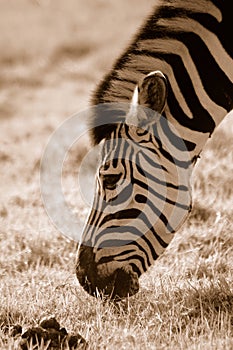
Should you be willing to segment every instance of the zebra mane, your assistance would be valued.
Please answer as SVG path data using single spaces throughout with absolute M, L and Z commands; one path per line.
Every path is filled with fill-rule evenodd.
M 222 29 L 224 39 L 223 43 L 225 48 L 231 53 L 232 41 L 231 34 L 231 21 L 230 0 L 218 1 L 220 0 L 198 0 L 194 1 L 186 0 L 160 0 L 150 15 L 144 22 L 134 37 L 131 43 L 117 60 L 110 71 L 98 85 L 92 97 L 91 102 L 92 106 L 97 106 L 101 104 L 116 103 L 130 103 L 136 86 L 150 71 L 161 70 L 165 75 L 167 69 L 171 69 L 169 65 L 163 58 L 162 47 L 166 55 L 166 50 L 171 54 L 172 50 L 176 50 L 171 38 L 171 46 L 163 46 L 163 39 L 166 39 L 166 30 L 169 36 L 174 21 L 174 25 L 180 30 L 174 31 L 173 36 L 177 41 L 181 40 L 180 35 L 184 29 L 185 19 L 190 18 L 190 37 L 192 33 L 191 23 L 195 20 L 200 21 L 207 29 L 216 30 Z M 116 127 L 117 123 L 124 121 L 125 111 L 120 108 L 113 108 L 110 114 L 110 109 L 106 108 L 97 108 L 96 113 L 92 113 L 89 123 L 91 129 L 90 134 L 93 143 L 97 144 L 103 139 L 109 137 Z M 203 111 L 205 119 L 201 126 L 195 123 L 195 118 L 191 121 L 187 115 L 191 113 L 186 106 L 182 111 L 175 100 L 172 90 L 173 89 L 168 78 L 168 103 L 172 109 L 176 109 L 176 117 L 178 122 L 198 131 L 211 133 L 215 127 L 214 120 Z M 221 98 L 223 107 L 229 111 L 232 107 L 232 99 L 228 97 L 226 91 Z M 211 88 L 212 97 L 217 103 L 220 98 L 214 89 L 214 83 Z M 185 81 L 179 79 L 180 89 L 187 91 Z M 231 85 L 226 81 L 227 89 L 231 90 Z M 169 40 L 164 40 L 164 45 L 170 45 Z M 172 60 L 171 65 L 179 64 Z M 181 45 L 186 45 L 185 42 L 180 41 Z M 220 11 L 224 5 L 224 11 Z M 208 79 L 212 80 L 212 75 Z M 205 125 L 205 130 L 201 127 Z M 189 92 L 191 97 L 192 91 Z
M 140 36 L 147 31 L 148 19 L 143 24 L 139 29 L 138 33 L 134 36 L 131 43 L 116 61 L 109 73 L 107 73 L 97 86 L 97 87 L 92 96 L 91 101 L 92 106 L 97 106 L 101 104 L 124 102 L 129 104 L 132 98 L 134 90 L 140 79 L 151 71 L 151 67 L 149 67 L 143 71 L 138 71 L 136 67 L 134 70 L 125 70 L 123 76 L 121 77 L 118 72 L 127 64 L 131 53 L 135 50 Z M 109 138 L 111 133 L 116 129 L 117 123 L 124 122 L 125 111 L 117 109 L 116 111 L 112 110 L 110 114 L 108 110 L 102 111 L 100 107 L 95 113 L 93 113 L 89 121 L 90 131 L 90 136 L 93 144 L 98 144 L 103 138 Z M 158 4 L 151 15 L 155 21 L 155 15 L 160 6 Z M 165 2 L 161 0 L 160 3 Z M 158 18 L 160 17 L 158 13 Z
M 125 121 L 126 109 L 127 105 L 122 106 L 120 103 L 113 103 L 108 102 L 104 103 L 99 103 L 94 105 L 89 122 L 89 132 L 91 139 L 92 143 L 95 145 L 99 144 L 103 139 L 109 139 L 111 134 L 116 128 L 118 124 Z

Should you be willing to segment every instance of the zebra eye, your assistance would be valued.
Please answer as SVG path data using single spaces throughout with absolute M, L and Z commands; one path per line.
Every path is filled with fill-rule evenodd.
M 112 190 L 116 189 L 117 184 L 120 179 L 122 175 L 121 173 L 119 174 L 104 174 L 103 177 L 103 187 L 107 189 Z

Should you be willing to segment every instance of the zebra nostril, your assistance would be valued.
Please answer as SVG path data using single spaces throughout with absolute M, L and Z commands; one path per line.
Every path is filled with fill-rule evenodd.
M 124 266 L 119 268 L 112 268 L 113 264 L 112 260 L 102 263 L 98 265 L 94 260 L 95 256 L 93 248 L 85 246 L 81 246 L 78 254 L 76 266 L 76 274 L 80 284 L 86 292 L 93 296 L 101 295 L 110 297 L 112 299 L 120 299 L 129 296 L 131 296 L 138 292 L 139 288 L 138 275 L 133 269 L 131 265 Z
M 114 288 L 114 297 L 123 298 L 129 296 L 131 296 L 137 293 L 139 289 L 139 281 L 137 273 L 133 271 L 132 267 L 129 265 L 118 270 L 116 276 Z

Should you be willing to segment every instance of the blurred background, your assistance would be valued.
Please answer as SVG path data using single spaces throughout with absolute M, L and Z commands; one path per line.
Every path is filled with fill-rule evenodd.
M 140 23 L 155 1 L 147 0 L 146 3 L 139 0 L 121 1 L 107 0 L 71 0 L 67 1 L 61 0 L 12 0 L 8 1 L 0 0 L 0 26 L 1 34 L 0 39 L 1 89 L 0 112 L 1 118 L 13 117 L 17 114 L 22 115 L 37 109 L 38 115 L 43 111 L 53 112 L 70 114 L 85 106 L 91 89 L 95 86 L 95 84 L 111 66 L 114 59 L 128 42 L 130 37 Z
M 35 209 L 41 207 L 39 188 L 39 170 L 41 156 L 51 134 L 66 118 L 88 107 L 90 96 L 97 83 L 110 68 L 117 56 L 128 43 L 145 16 L 149 12 L 154 1 L 131 0 L 127 1 L 103 0 L 0 0 L 0 123 L 0 178 L 1 188 L 0 217 L 7 219 L 7 225 L 24 225 L 25 216 L 36 217 Z M 88 147 L 84 139 L 80 147 L 76 147 L 74 156 L 78 162 Z M 72 159 L 66 173 L 74 171 L 74 164 Z

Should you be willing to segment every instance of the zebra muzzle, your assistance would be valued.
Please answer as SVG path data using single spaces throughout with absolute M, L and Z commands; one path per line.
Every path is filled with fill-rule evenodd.
M 107 262 L 109 263 L 97 264 L 95 263 L 94 258 L 93 248 L 84 246 L 82 246 L 79 252 L 76 268 L 76 274 L 80 284 L 90 295 L 97 297 L 97 296 L 108 297 L 111 299 L 121 299 L 128 296 L 131 296 L 137 293 L 139 289 L 139 283 L 138 274 L 134 272 L 132 266 L 128 265 L 123 266 L 119 266 L 119 264 L 113 261 Z

